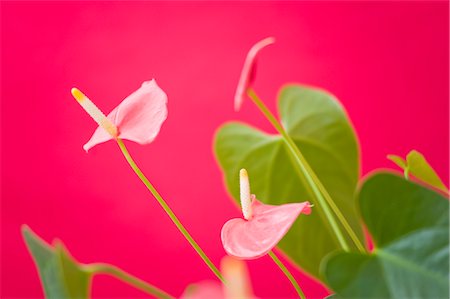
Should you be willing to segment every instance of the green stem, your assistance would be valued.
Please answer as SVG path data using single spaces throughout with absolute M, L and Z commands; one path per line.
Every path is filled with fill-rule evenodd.
M 114 266 L 108 264 L 100 263 L 95 263 L 84 266 L 84 270 L 89 273 L 94 275 L 97 274 L 104 274 L 112 276 L 124 282 L 158 298 L 165 299 L 174 299 L 174 297 L 164 291 L 137 278 Z
M 349 224 L 344 216 L 336 205 L 327 191 L 314 172 L 311 168 L 307 162 L 305 165 L 311 176 L 314 181 L 317 185 L 320 191 L 323 195 L 337 217 L 356 246 L 360 252 L 365 253 L 366 249 L 359 239 L 354 231 Z M 306 161 L 304 157 L 302 158 Z
M 293 276 L 290 272 L 285 266 L 278 258 L 273 251 L 270 251 L 268 254 L 277 265 L 282 271 L 289 280 L 294 287 L 298 294 L 301 299 L 306 299 L 305 295 L 304 294 L 299 285 Z
M 365 252 L 365 248 L 340 211 L 335 204 L 331 197 L 313 171 L 291 137 L 287 133 L 275 117 L 259 98 L 256 94 L 253 89 L 249 88 L 248 91 L 248 95 L 268 120 L 280 134 L 297 162 L 301 171 L 318 201 L 319 205 L 322 207 L 331 227 L 335 234 L 342 248 L 347 251 L 349 250 L 349 246 L 340 229 L 334 217 L 329 208 L 329 205 L 357 247 L 361 252 Z
M 406 167 L 404 169 L 404 176 L 406 180 L 409 180 L 409 169 L 410 168 Z
M 145 176 L 135 163 L 128 151 L 125 145 L 121 139 L 117 139 L 118 144 L 121 150 L 127 161 L 131 167 L 144 184 L 153 195 L 164 210 L 176 226 L 186 239 L 215 275 L 224 283 L 225 282 L 220 272 L 200 247 L 191 236 L 167 204 L 162 197 L 155 188 Z

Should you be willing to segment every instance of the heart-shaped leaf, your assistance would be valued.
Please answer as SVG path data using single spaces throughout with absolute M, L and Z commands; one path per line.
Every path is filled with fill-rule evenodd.
M 91 274 L 83 270 L 80 266 L 70 255 L 61 242 L 56 241 L 54 247 L 51 246 L 37 236 L 29 227 L 24 225 L 22 228 L 22 235 L 38 269 L 43 286 L 46 298 L 88 298 L 90 290 Z
M 359 194 L 359 201 L 362 217 L 374 240 L 375 248 L 371 254 L 351 253 L 340 252 L 331 255 L 324 263 L 324 275 L 329 286 L 344 298 L 449 298 L 449 201 L 441 195 L 420 185 L 408 181 L 395 175 L 387 173 L 380 173 L 372 176 L 365 181 Z
M 394 155 L 388 155 L 388 159 L 389 159 L 402 169 L 404 170 L 406 177 L 409 173 L 425 183 L 442 191 L 448 193 L 448 189 L 447 188 L 437 174 L 430 164 L 428 163 L 423 154 L 415 150 L 411 150 L 408 154 L 405 161 L 401 157 Z
M 323 257 L 340 247 L 327 221 L 322 209 L 311 192 L 282 138 L 278 135 L 270 135 L 249 126 L 235 122 L 221 126 L 215 137 L 214 148 L 217 159 L 224 174 L 227 189 L 235 200 L 239 201 L 239 188 L 238 173 L 241 168 L 246 168 L 250 176 L 252 191 L 260 200 L 268 204 L 278 205 L 287 203 L 309 201 L 316 204 L 310 216 L 299 218 L 288 233 L 279 244 L 280 248 L 296 263 L 312 275 L 319 277 L 319 266 Z M 359 152 L 356 138 L 347 116 L 342 107 L 332 95 L 314 88 L 292 85 L 282 88 L 279 98 L 279 108 L 282 123 L 334 200 L 337 205 L 361 240 L 363 238 L 354 203 L 354 192 L 359 176 Z M 353 244 L 349 237 L 348 243 Z

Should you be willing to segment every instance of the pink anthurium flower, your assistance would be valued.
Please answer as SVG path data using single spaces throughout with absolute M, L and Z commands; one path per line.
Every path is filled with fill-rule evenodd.
M 155 79 L 144 82 L 140 88 L 126 98 L 114 109 L 106 116 L 78 89 L 73 88 L 71 92 L 74 97 L 93 119 L 97 122 L 99 126 L 90 139 L 83 147 L 87 151 L 91 148 L 101 143 L 117 138 L 124 139 L 136 142 L 140 144 L 147 144 L 152 142 L 158 134 L 163 123 L 167 117 L 167 96 L 163 90 L 157 85 Z
M 250 195 L 250 186 L 247 171 L 243 168 L 240 172 L 240 191 L 241 203 L 244 219 L 240 218 L 232 219 L 225 223 L 221 232 L 221 238 L 225 251 L 231 256 L 242 259 L 256 259 L 266 254 L 275 247 L 287 232 L 300 214 L 310 214 L 311 210 L 311 206 L 309 202 L 285 204 L 278 206 L 266 205 L 257 200 L 254 195 Z
M 238 298 L 243 299 L 257 299 L 253 294 L 252 288 L 245 262 L 241 261 L 229 256 L 225 256 L 221 262 L 221 271 L 224 278 L 228 285 L 224 285 L 214 281 L 203 281 L 190 286 L 187 288 L 180 298 L 183 299 L 234 299 Z
M 221 284 L 219 282 L 207 280 L 208 281 L 203 281 L 190 285 L 186 288 L 184 292 L 179 299 L 211 299 L 209 298 L 225 299 L 225 298 Z
M 255 75 L 256 63 L 256 59 L 259 52 L 265 47 L 275 42 L 275 38 L 269 37 L 260 41 L 253 46 L 248 53 L 243 67 L 237 88 L 235 96 L 234 107 L 235 111 L 239 111 L 246 96 L 246 92 L 249 87 L 252 83 L 254 79 Z

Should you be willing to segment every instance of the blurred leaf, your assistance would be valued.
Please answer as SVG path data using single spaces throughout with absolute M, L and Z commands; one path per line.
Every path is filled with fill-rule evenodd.
M 384 173 L 379 173 L 372 176 L 365 181 L 359 194 L 359 201 L 362 217 L 375 242 L 375 249 L 371 254 L 351 253 L 340 252 L 331 255 L 324 263 L 324 274 L 329 285 L 336 293 L 345 298 L 449 298 L 449 201 L 441 195 L 420 185 L 415 184 L 392 174 Z
M 398 166 L 405 171 L 406 174 L 410 174 L 427 184 L 438 189 L 447 193 L 449 192 L 447 188 L 434 170 L 421 153 L 415 150 L 411 150 L 408 154 L 405 161 L 401 157 L 394 155 L 388 155 L 388 159 L 392 161 Z
M 395 155 L 388 155 L 387 158 L 393 162 L 399 167 L 403 170 L 405 170 L 407 167 L 407 163 L 402 157 Z
M 448 192 L 448 190 L 434 170 L 426 160 L 422 154 L 415 150 L 412 150 L 407 156 L 407 162 L 410 173 L 420 180 L 432 186 L 445 192 Z
M 285 144 L 280 135 L 269 135 L 247 125 L 233 122 L 223 125 L 218 131 L 215 137 L 214 148 L 217 159 L 224 174 L 227 189 L 237 202 L 239 199 L 239 183 L 238 176 L 240 168 L 246 168 L 249 173 L 252 192 L 263 202 L 276 205 L 292 202 L 312 201 L 315 205 L 311 216 L 300 216 L 279 246 L 293 261 L 315 277 L 319 277 L 319 266 L 322 258 L 331 252 L 340 248 L 320 206 L 316 201 Z M 283 88 L 280 94 L 279 107 L 282 123 L 326 188 L 361 240 L 364 240 L 354 204 L 354 192 L 359 175 L 359 156 L 357 140 L 344 110 L 333 96 L 323 91 L 307 87 L 291 85 Z M 349 244 L 353 244 L 349 237 Z
M 61 242 L 56 242 L 55 247 L 52 247 L 36 235 L 27 225 L 22 226 L 22 234 L 26 244 L 36 264 L 43 286 L 46 298 L 89 298 L 91 275 L 87 272 L 83 271 L 78 263 L 74 260 L 63 246 Z

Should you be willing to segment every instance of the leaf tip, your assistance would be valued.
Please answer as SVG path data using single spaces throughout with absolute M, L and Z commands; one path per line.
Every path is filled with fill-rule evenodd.
M 33 238 L 36 238 L 36 235 L 32 230 L 27 224 L 22 224 L 20 227 L 21 233 L 24 240 L 27 245 L 31 242 Z
M 29 234 L 31 230 L 29 226 L 26 224 L 22 224 L 20 227 L 20 229 L 22 233 L 22 235 Z
M 388 156 L 387 154 L 387 159 L 391 161 L 399 167 L 404 170 L 407 168 L 407 161 L 406 161 L 401 157 L 397 155 L 389 154 Z
M 60 239 L 57 238 L 53 240 L 52 245 L 56 250 L 60 250 L 64 248 L 64 244 L 63 243 Z

